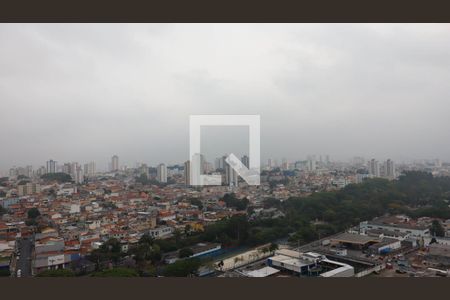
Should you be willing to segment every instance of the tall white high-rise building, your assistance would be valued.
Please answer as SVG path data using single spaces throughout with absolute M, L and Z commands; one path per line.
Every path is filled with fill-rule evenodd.
M 40 168 L 35 171 L 35 175 L 39 177 L 45 174 L 46 174 L 46 168 L 45 166 L 41 166 Z
M 158 181 L 162 183 L 166 183 L 167 181 L 167 168 L 165 164 L 159 164 L 157 168 L 157 177 Z
M 64 163 L 62 166 L 62 172 L 68 174 L 72 174 L 71 164 L 69 163 Z
M 385 169 L 386 173 L 386 177 L 391 178 L 389 179 L 394 179 L 396 177 L 395 162 L 390 159 L 389 158 L 386 162 Z
M 51 159 L 48 162 L 47 160 L 46 167 L 46 172 L 49 173 L 56 173 L 56 161 L 55 161 Z
M 96 172 L 96 166 L 95 162 L 91 162 L 84 164 L 84 175 L 87 176 L 94 176 Z
M 214 167 L 216 170 L 219 169 L 224 170 L 226 161 L 225 163 L 226 156 L 221 156 L 223 157 L 219 157 L 215 159 Z
M 225 163 L 225 182 L 227 185 L 237 187 L 238 185 L 238 175 L 236 171 L 227 163 Z
M 227 155 L 225 155 L 221 157 L 221 163 L 220 161 L 221 167 L 222 168 L 220 169 L 225 170 L 226 165 L 227 163 L 226 164 Z
M 184 175 L 185 183 L 187 186 L 191 185 L 190 172 L 190 162 L 189 160 L 184 163 Z
M 72 178 L 75 178 L 77 176 L 76 173 L 78 168 L 80 167 L 78 163 L 77 162 L 74 162 L 70 163 L 70 173 L 68 173 L 72 175 Z
M 72 177 L 75 182 L 75 183 L 79 184 L 83 182 L 84 181 L 84 177 L 82 168 L 77 163 L 73 172 Z
M 380 167 L 378 161 L 374 159 L 371 159 L 368 164 L 368 168 L 369 174 L 375 177 L 380 177 Z
M 25 168 L 25 176 L 30 177 L 28 178 L 32 177 L 33 173 L 33 167 L 31 165 L 27 165 Z
M 112 156 L 111 163 L 111 171 L 118 171 L 119 169 L 119 157 L 117 155 L 113 155 L 115 156 Z

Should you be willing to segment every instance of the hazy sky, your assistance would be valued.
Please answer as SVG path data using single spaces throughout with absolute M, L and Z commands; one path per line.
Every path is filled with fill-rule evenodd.
M 154 165 L 160 162 L 173 163 L 188 159 L 188 123 L 190 114 L 261 114 L 261 155 L 264 160 L 270 157 L 303 159 L 309 154 L 330 154 L 331 158 L 344 159 L 357 155 L 381 159 L 450 158 L 450 26 L 445 24 L 386 25 L 304 24 L 295 25 L 229 24 L 150 25 L 136 24 L 0 24 L 0 170 L 31 164 L 36 168 L 51 158 L 61 163 L 69 161 L 96 161 L 99 169 L 105 167 L 113 154 L 119 155 L 121 164 L 132 166 L 138 161 Z M 231 135 L 219 130 L 205 130 L 204 135 L 209 141 L 202 144 L 213 156 L 232 151 L 220 148 L 224 145 L 233 145 L 233 134 L 237 135 L 236 152 L 243 153 L 242 144 L 247 145 L 245 128 L 234 128 Z

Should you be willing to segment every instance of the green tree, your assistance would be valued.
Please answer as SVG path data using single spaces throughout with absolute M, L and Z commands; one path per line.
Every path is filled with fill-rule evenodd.
M 186 224 L 184 230 L 185 235 L 189 235 L 192 229 L 191 225 L 190 224 Z
M 2 215 L 7 213 L 7 209 L 5 209 L 1 204 L 0 206 L 0 216 L 2 216 Z
M 37 222 L 35 219 L 27 219 L 26 221 L 25 219 L 25 224 L 28 226 L 37 226 L 38 223 Z
M 173 277 L 185 277 L 187 276 L 196 274 L 197 271 L 201 264 L 201 260 L 194 258 L 191 259 L 179 260 L 174 263 L 167 266 L 164 271 L 164 276 Z
M 100 263 L 105 262 L 111 261 L 117 263 L 123 255 L 121 251 L 121 246 L 118 240 L 114 238 L 110 238 L 110 239 L 103 243 L 99 248 L 92 251 L 88 258 L 91 261 L 96 263 L 98 268 L 100 268 Z
M 146 185 L 150 183 L 150 182 L 146 174 L 144 172 L 143 174 L 139 175 L 141 176 L 135 177 L 135 181 L 138 183 L 140 183 L 144 185 Z
M 185 247 L 187 248 L 183 248 L 179 250 L 179 258 L 184 258 L 192 256 L 194 254 L 193 249 Z
M 180 243 L 182 234 L 181 232 L 178 228 L 176 229 L 175 229 L 173 233 L 175 240 L 176 245 L 178 246 Z
M 203 208 L 203 204 L 201 200 L 197 198 L 190 198 L 188 201 L 193 205 L 197 206 L 201 211 Z
M 0 269 L 0 277 L 9 277 L 11 274 L 9 270 L 10 269 Z
M 58 173 L 48 173 L 41 176 L 41 179 L 49 181 L 56 181 L 60 183 L 71 182 L 72 180 L 71 176 L 68 174 L 60 172 L 56 172 Z
M 270 251 L 273 252 L 277 250 L 278 249 L 278 245 L 275 243 L 271 243 L 271 244 L 269 248 Z
M 237 210 L 241 211 L 246 210 L 247 207 L 249 203 L 249 201 L 247 198 L 239 199 L 238 199 L 234 193 L 228 193 L 224 195 L 223 200 L 225 203 L 227 207 L 233 207 Z
M 137 277 L 139 276 L 138 272 L 134 269 L 128 268 L 118 267 L 120 268 L 106 269 L 99 272 L 96 272 L 91 275 L 94 277 Z
M 154 241 L 154 240 L 149 234 L 146 234 L 142 235 L 138 242 L 138 244 L 153 245 Z
M 27 215 L 29 219 L 33 219 L 33 220 L 37 218 L 39 215 L 40 217 L 40 211 L 36 208 L 32 207 L 34 208 L 32 208 L 27 211 Z
M 161 260 L 161 251 L 159 245 L 154 243 L 154 239 L 146 233 L 140 239 L 138 242 L 138 245 L 130 250 L 130 253 L 134 254 L 134 259 L 138 262 L 143 262 L 150 261 L 155 264 Z
M 445 230 L 441 224 L 438 220 L 433 220 L 430 229 L 430 233 L 434 236 L 440 237 L 444 237 L 445 235 Z
M 36 275 L 38 277 L 74 277 L 75 275 L 75 274 L 72 270 L 68 269 L 58 269 L 56 270 L 46 270 Z
M 264 200 L 263 203 L 264 208 L 273 208 L 271 207 L 279 208 L 281 203 L 281 201 L 277 199 L 273 198 L 268 198 Z

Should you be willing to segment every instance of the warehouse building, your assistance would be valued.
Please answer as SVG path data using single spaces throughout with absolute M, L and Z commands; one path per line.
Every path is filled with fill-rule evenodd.
M 406 233 L 414 237 L 426 237 L 430 236 L 430 232 L 428 227 L 419 225 L 413 221 L 408 218 L 403 217 L 399 216 L 388 216 L 386 217 L 382 217 L 376 218 L 371 221 L 365 221 L 360 223 L 360 232 L 364 234 L 365 232 L 373 229 L 393 231 L 395 232 Z
M 331 277 L 350 277 L 354 276 L 354 268 L 347 264 L 331 260 L 330 260 L 324 255 L 313 252 L 299 253 L 301 252 L 283 249 L 276 251 L 273 257 L 268 258 L 267 263 L 268 266 L 279 270 L 288 271 L 299 276 L 308 276 Z

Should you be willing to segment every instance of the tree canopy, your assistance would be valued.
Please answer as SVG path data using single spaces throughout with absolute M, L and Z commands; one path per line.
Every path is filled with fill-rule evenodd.
M 179 252 L 179 258 L 184 258 L 192 256 L 194 253 L 192 249 L 187 247 L 180 249 Z
M 186 277 L 192 274 L 192 275 L 196 274 L 197 271 L 201 264 L 201 260 L 194 258 L 190 259 L 179 260 L 174 263 L 167 266 L 164 270 L 164 276 L 173 277 Z
M 62 172 L 59 172 L 55 173 L 48 173 L 41 176 L 41 180 L 42 179 L 50 181 L 56 181 L 60 183 L 62 183 L 71 182 L 72 180 L 71 176 L 68 174 Z
M 437 220 L 433 220 L 430 229 L 430 233 L 434 236 L 440 237 L 444 237 L 445 235 L 445 230 L 441 223 Z
M 238 199 L 234 193 L 228 194 L 228 193 L 224 195 L 223 200 L 226 204 L 227 207 L 234 207 L 236 210 L 241 211 L 242 211 L 246 209 L 249 203 L 249 201 L 247 198 L 239 199 Z
M 46 270 L 36 275 L 38 277 L 74 277 L 75 275 L 75 274 L 72 270 L 68 269 L 58 269 L 56 270 Z
M 33 219 L 33 220 L 37 218 L 39 215 L 40 217 L 40 211 L 36 208 L 32 207 L 34 208 L 32 208 L 27 211 L 27 215 L 29 219 Z
M 119 268 L 107 269 L 103 270 L 92 274 L 93 277 L 138 277 L 139 275 L 137 271 L 135 269 L 129 268 L 117 267 Z

